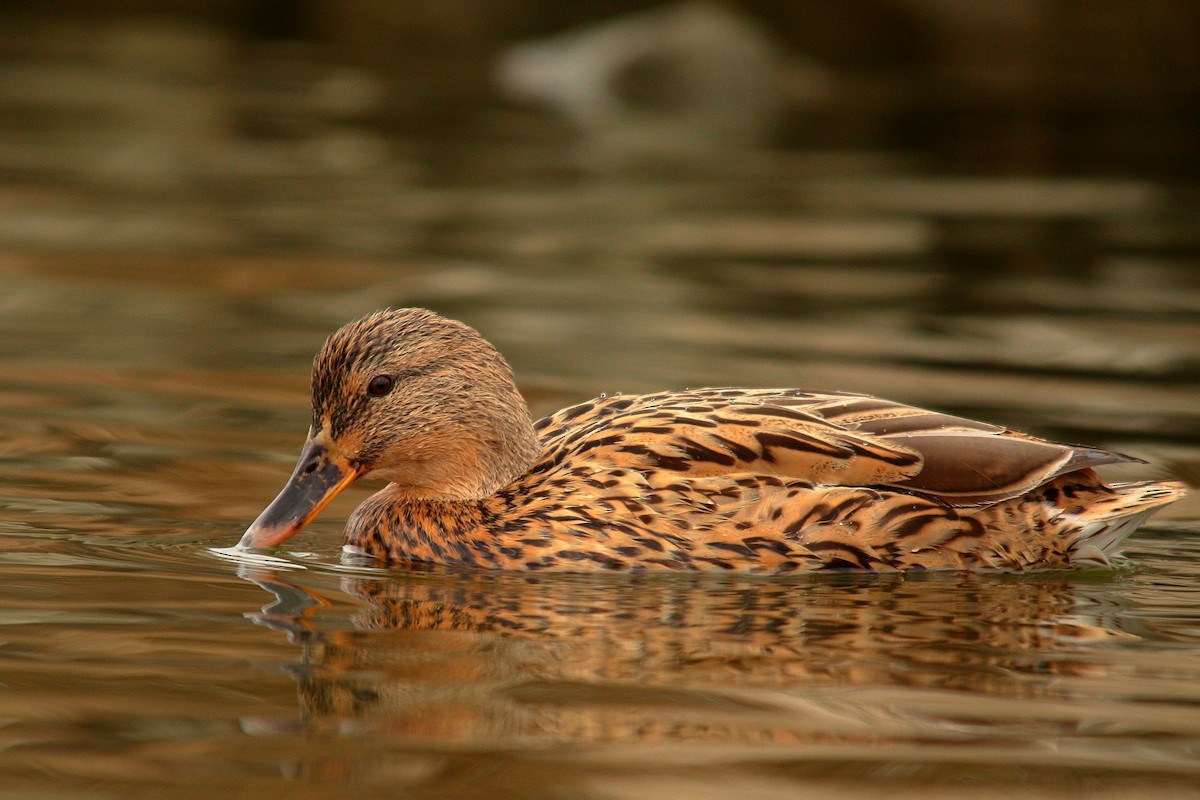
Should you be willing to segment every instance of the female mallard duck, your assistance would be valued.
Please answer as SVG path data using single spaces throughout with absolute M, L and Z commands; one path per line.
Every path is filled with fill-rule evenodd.
M 282 491 L 245 532 L 240 547 L 274 547 L 302 529 L 335 495 L 361 476 L 391 481 L 352 513 L 345 534 L 347 548 L 387 562 L 429 562 L 527 570 L 732 569 L 763 573 L 815 569 L 1032 569 L 1104 564 L 1125 537 L 1158 508 L 1184 495 L 1184 485 L 1165 481 L 1105 485 L 1091 468 L 1135 459 L 1093 448 L 1053 443 L 996 426 L 853 393 L 721 388 L 598 398 L 533 423 L 506 360 L 473 329 L 420 308 L 372 313 L 329 336 L 313 364 L 311 429 L 294 472 Z

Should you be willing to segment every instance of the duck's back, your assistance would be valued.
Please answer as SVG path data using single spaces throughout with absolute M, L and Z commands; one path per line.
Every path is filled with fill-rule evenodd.
M 529 569 L 727 568 L 771 572 L 819 568 L 913 569 L 962 568 L 1047 569 L 1102 561 L 1150 512 L 1182 495 L 1182 485 L 1152 482 L 1107 486 L 1090 467 L 1134 460 L 1098 449 L 1053 443 L 994 426 L 863 395 L 786 390 L 702 389 L 635 396 L 613 395 L 568 408 L 536 423 L 545 453 L 524 478 L 502 492 L 494 508 L 500 566 Z

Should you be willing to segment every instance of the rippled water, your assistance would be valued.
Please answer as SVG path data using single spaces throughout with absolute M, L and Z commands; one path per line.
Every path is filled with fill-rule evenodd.
M 1123 475 L 1200 477 L 1200 235 L 1185 196 L 1145 183 L 933 180 L 845 162 L 783 158 L 704 179 L 513 173 L 431 184 L 396 198 L 395 224 L 411 242 L 410 256 L 377 260 L 339 256 L 4 253 L 0 265 L 0 798 L 209 796 L 633 797 L 916 796 L 1191 796 L 1200 785 L 1200 506 L 1190 497 L 1137 534 L 1116 569 L 1035 575 L 803 576 L 772 580 L 701 576 L 535 576 L 352 568 L 339 563 L 340 521 L 368 489 L 351 490 L 275 560 L 231 562 L 212 550 L 231 544 L 286 479 L 307 424 L 307 368 L 313 352 L 337 324 L 384 305 L 427 305 L 476 325 L 508 355 L 537 414 L 604 392 L 720 384 L 862 390 L 1140 455 L 1153 463 Z

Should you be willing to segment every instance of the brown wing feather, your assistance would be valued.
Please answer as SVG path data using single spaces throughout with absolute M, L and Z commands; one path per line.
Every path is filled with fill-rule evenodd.
M 561 460 L 569 450 L 573 464 L 588 450 L 593 460 L 631 469 L 667 469 L 694 478 L 741 473 L 763 474 L 826 485 L 895 487 L 935 496 L 954 506 L 991 503 L 1021 495 L 1059 475 L 1076 470 L 1134 459 L 1100 450 L 1050 442 L 993 425 L 859 394 L 810 392 L 791 390 L 702 389 L 626 397 L 607 397 L 561 411 L 537 424 L 550 460 Z
M 1021 495 L 1065 473 L 1106 464 L 1137 461 L 1129 457 L 1094 448 L 1052 442 L 994 425 L 866 396 L 844 396 L 821 403 L 810 409 L 829 421 L 909 448 L 922 455 L 922 467 L 918 474 L 890 484 L 933 494 L 955 506 L 991 503 Z

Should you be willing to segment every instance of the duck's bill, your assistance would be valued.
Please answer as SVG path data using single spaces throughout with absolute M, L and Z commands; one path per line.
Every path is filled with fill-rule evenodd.
M 248 528 L 238 544 L 238 548 L 267 548 L 276 546 L 302 530 L 326 505 L 362 473 L 359 466 L 335 453 L 315 438 L 309 438 L 302 449 L 296 468 L 282 491 Z

